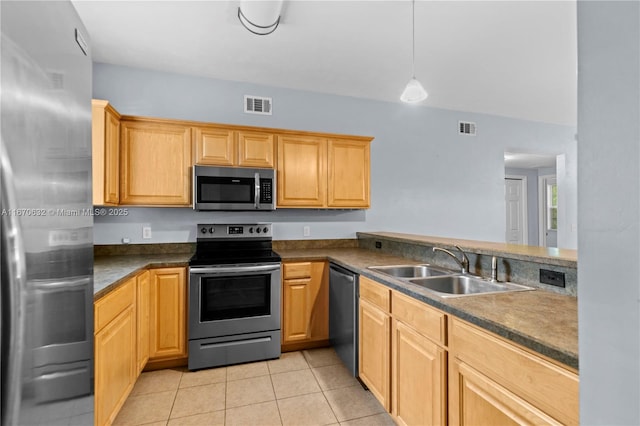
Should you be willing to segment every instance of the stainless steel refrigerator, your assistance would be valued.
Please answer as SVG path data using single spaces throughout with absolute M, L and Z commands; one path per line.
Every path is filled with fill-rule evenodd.
M 91 62 L 87 33 L 70 1 L 4 1 L 0 3 L 1 39 L 1 81 L 0 85 L 1 173 L 0 181 L 2 226 L 0 314 L 1 382 L 1 425 L 93 425 L 93 224 L 91 198 Z

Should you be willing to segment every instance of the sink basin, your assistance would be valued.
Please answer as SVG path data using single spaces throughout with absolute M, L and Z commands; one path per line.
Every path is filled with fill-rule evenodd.
M 451 275 L 445 276 L 410 279 L 409 282 L 420 286 L 437 293 L 442 297 L 456 297 L 485 294 L 533 290 L 533 288 L 517 284 L 504 282 L 492 282 L 483 278 L 464 275 Z
M 398 278 L 404 279 L 415 278 L 431 277 L 455 274 L 458 273 L 445 268 L 437 267 L 427 264 L 423 264 L 421 265 L 403 265 L 381 266 L 371 266 L 369 269 L 389 275 Z

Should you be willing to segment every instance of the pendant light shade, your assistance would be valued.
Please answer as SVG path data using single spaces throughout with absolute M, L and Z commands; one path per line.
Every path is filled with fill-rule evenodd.
M 428 94 L 419 81 L 413 77 L 408 83 L 403 92 L 400 98 L 402 102 L 409 103 L 414 103 L 419 102 L 427 98 Z
M 415 0 L 412 0 L 412 77 L 407 84 L 400 98 L 402 102 L 409 103 L 416 103 L 422 101 L 428 97 L 428 94 L 420 82 L 415 77 Z

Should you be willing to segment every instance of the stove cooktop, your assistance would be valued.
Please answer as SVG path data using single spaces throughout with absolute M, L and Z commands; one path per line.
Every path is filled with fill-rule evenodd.
M 232 264 L 263 263 L 280 262 L 282 258 L 272 250 L 272 225 L 267 223 L 258 224 L 197 224 L 197 235 L 196 252 L 189 262 L 189 266 L 210 266 Z

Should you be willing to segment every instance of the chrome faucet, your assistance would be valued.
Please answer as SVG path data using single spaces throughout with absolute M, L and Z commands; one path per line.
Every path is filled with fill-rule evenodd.
M 465 274 L 468 273 L 469 267 L 469 260 L 464 251 L 460 247 L 456 245 L 455 247 L 461 252 L 461 259 L 458 259 L 458 257 L 450 251 L 446 249 L 438 247 L 433 247 L 433 252 L 440 251 L 444 252 L 449 255 L 460 265 L 461 269 L 461 273 Z
M 490 281 L 493 282 L 497 282 L 497 260 L 496 256 L 492 256 L 491 267 L 491 277 Z

